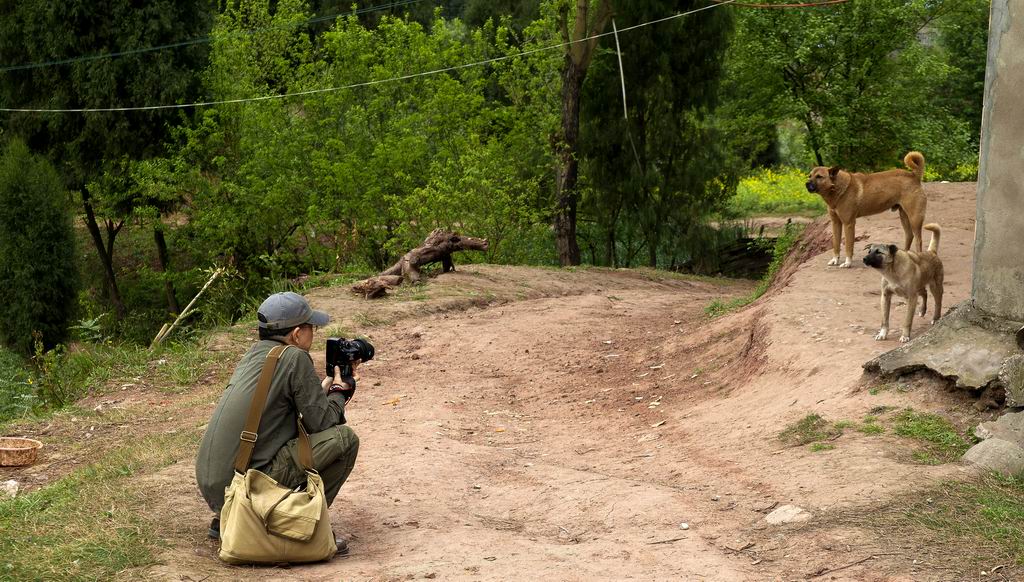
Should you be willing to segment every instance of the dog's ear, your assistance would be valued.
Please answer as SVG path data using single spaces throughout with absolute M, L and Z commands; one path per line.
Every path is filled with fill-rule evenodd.
M 888 247 L 889 254 L 894 257 L 897 253 L 898 249 L 897 245 L 893 244 L 889 244 Z
M 847 172 L 841 172 L 834 175 L 830 174 L 831 178 L 831 184 L 830 193 L 835 196 L 840 196 L 846 191 L 850 184 L 852 175 Z M 832 170 L 838 168 L 832 168 L 828 171 L 832 172 Z
M 835 180 L 836 176 L 841 169 L 839 166 L 833 166 L 828 169 L 829 177 L 833 180 Z

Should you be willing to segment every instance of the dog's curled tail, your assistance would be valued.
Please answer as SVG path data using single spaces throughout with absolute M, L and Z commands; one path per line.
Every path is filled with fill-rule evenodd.
M 930 223 L 921 227 L 925 230 L 928 230 L 932 232 L 932 237 L 928 249 L 929 252 L 937 252 L 941 231 L 940 226 L 935 223 Z
M 917 151 L 912 151 L 905 155 L 904 161 L 905 165 L 913 172 L 919 181 L 923 178 L 925 167 L 925 159 L 922 153 Z

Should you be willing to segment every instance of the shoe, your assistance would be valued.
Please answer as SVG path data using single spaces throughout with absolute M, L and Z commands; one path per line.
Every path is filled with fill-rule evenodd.
M 338 537 L 337 534 L 334 534 L 337 552 L 337 555 L 348 555 L 349 549 L 348 542 L 344 538 Z
M 220 540 L 220 534 L 219 530 L 220 526 L 220 521 L 219 517 L 214 517 L 211 522 L 208 533 L 208 537 L 215 540 Z

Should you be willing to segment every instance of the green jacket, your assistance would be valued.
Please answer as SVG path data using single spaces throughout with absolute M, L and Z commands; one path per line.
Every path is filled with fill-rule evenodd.
M 266 471 L 277 452 L 290 440 L 298 436 L 296 421 L 298 412 L 302 414 L 305 428 L 311 434 L 318 433 L 342 422 L 345 401 L 341 393 L 325 394 L 309 353 L 299 348 L 293 347 L 286 350 L 280 359 L 272 379 L 266 405 L 260 421 L 257 439 L 249 467 Z M 196 479 L 203 496 L 213 511 L 219 512 L 223 505 L 225 489 L 232 481 L 234 460 L 239 447 L 239 439 L 266 356 L 273 347 L 282 343 L 274 340 L 261 340 L 246 353 L 237 367 L 209 422 L 202 440 L 196 462 Z

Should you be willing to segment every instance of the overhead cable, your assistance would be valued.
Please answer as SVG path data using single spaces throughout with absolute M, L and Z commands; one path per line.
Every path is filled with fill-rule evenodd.
M 616 34 L 613 32 L 605 32 L 565 43 L 555 44 L 523 51 L 513 54 L 447 67 L 382 79 L 366 81 L 347 85 L 255 97 L 191 103 L 125 107 L 47 109 L 43 108 L 8 108 L 0 107 L 0 112 L 37 113 L 92 113 L 146 111 L 195 108 L 200 107 L 258 102 L 327 93 L 388 83 L 435 75 L 508 60 L 546 51 L 562 48 L 578 43 Z M 616 32 L 622 33 L 687 16 L 721 6 L 732 4 L 736 0 L 725 0 L 700 8 L 620 29 Z
M 115 58 L 212 42 L 217 37 L 211 36 L 204 36 L 166 44 L 114 52 L 80 56 L 43 62 L 4 66 L 0 68 L 0 73 L 41 68 L 87 61 Z M 349 16 L 358 15 L 416 4 L 425 0 L 400 0 L 390 4 L 360 8 L 355 10 L 324 15 L 285 25 L 254 28 L 230 32 L 228 36 L 249 35 L 264 31 L 295 28 L 307 25 L 335 19 L 340 16 Z
M 850 0 L 822 0 L 815 2 L 785 3 L 749 3 L 731 2 L 732 6 L 747 8 L 770 9 L 803 8 L 809 8 L 841 4 Z M 725 2 L 721 0 L 708 0 L 710 1 L 724 4 L 730 2 Z

